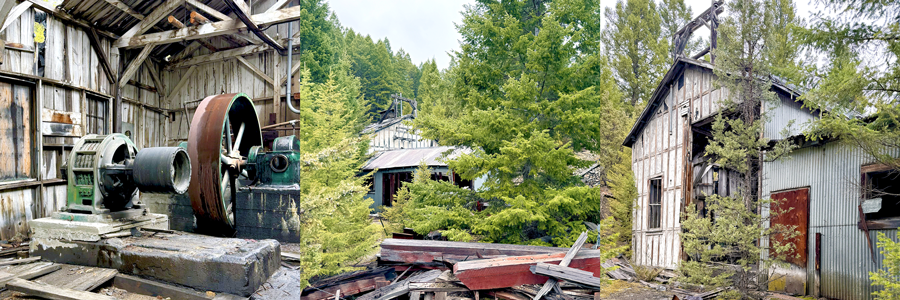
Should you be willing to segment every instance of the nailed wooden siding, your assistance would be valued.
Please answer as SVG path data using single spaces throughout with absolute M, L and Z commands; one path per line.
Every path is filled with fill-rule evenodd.
M 85 128 L 98 128 L 97 122 L 103 122 L 108 132 L 111 128 L 110 101 L 113 91 L 100 63 L 100 59 L 84 30 L 48 14 L 44 34 L 45 39 L 43 85 L 37 85 L 34 51 L 24 51 L 7 47 L 0 52 L 3 58 L 0 68 L 3 77 L 24 79 L 32 84 L 0 79 L 0 93 L 13 82 L 22 88 L 13 88 L 9 93 L 27 93 L 28 97 L 18 101 L 14 96 L 0 100 L 0 120 L 13 120 L 13 125 L 1 125 L 0 131 L 18 130 L 27 133 L 18 137 L 15 144 L 4 134 L 0 134 L 0 147 L 12 147 L 7 151 L 0 148 L 0 174 L 8 170 L 2 162 L 8 158 L 21 166 L 17 172 L 7 178 L 29 178 L 37 185 L 14 188 L 0 186 L 0 240 L 28 234 L 27 220 L 46 216 L 65 205 L 65 185 L 51 184 L 38 185 L 37 182 L 59 178 L 59 167 L 71 150 L 64 145 L 71 145 L 83 134 L 94 131 Z M 123 108 L 122 119 L 145 121 L 142 131 L 136 132 L 138 146 L 145 147 L 163 145 L 166 138 L 158 123 L 165 124 L 166 115 L 144 108 Z M 27 49 L 35 49 L 34 30 L 35 8 L 30 8 L 15 20 L 0 36 L 8 44 L 20 44 Z M 160 103 L 159 95 L 127 85 L 123 90 L 123 99 L 158 107 Z M 119 52 L 108 38 L 100 37 L 100 45 L 109 56 L 112 72 L 117 73 Z M 89 120 L 86 116 L 89 112 L 88 98 L 106 102 L 103 119 Z M 52 134 L 44 130 L 39 140 L 37 133 L 44 125 L 71 125 L 68 136 Z M 147 71 L 143 67 L 133 80 L 149 86 L 154 85 Z M 16 120 L 11 119 L 10 106 L 15 108 Z M 37 117 L 42 117 L 42 124 L 37 124 Z M 40 141 L 43 147 L 36 147 Z

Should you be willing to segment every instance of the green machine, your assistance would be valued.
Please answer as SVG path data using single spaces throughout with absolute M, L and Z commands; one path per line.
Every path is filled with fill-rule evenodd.
M 277 138 L 273 141 L 272 151 L 268 152 L 263 152 L 262 146 L 255 146 L 251 148 L 248 156 L 246 169 L 249 179 L 255 181 L 257 185 L 280 186 L 298 185 L 300 176 L 300 143 L 296 136 L 291 135 Z
M 113 214 L 141 208 L 138 199 L 138 191 L 157 193 L 184 193 L 187 189 L 190 180 L 191 168 L 188 156 L 184 149 L 177 147 L 162 147 L 146 148 L 139 151 L 131 140 L 123 134 L 116 133 L 107 135 L 88 134 L 76 142 L 70 155 L 61 168 L 61 172 L 67 181 L 67 205 L 63 210 L 69 213 L 67 218 L 73 218 L 72 214 L 96 215 L 101 214 Z

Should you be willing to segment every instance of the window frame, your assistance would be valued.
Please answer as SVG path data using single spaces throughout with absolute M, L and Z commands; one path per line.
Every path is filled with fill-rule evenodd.
M 648 195 L 647 226 L 648 230 L 662 230 L 662 196 L 663 192 L 662 183 L 662 178 L 660 175 L 659 177 L 655 177 L 648 180 Z

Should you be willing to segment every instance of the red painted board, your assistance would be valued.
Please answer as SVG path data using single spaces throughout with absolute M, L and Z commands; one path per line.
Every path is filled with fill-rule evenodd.
M 472 290 L 498 289 L 526 284 L 544 284 L 548 277 L 531 273 L 529 268 L 539 262 L 557 264 L 563 259 L 566 253 L 561 253 L 529 255 L 460 262 L 454 265 L 454 275 L 468 288 Z M 569 266 L 578 269 L 591 272 L 598 277 L 604 274 L 599 250 L 580 250 Z

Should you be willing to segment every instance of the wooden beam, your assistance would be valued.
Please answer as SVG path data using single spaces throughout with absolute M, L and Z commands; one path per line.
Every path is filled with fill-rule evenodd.
M 106 52 L 101 45 L 99 37 L 97 33 L 96 29 L 92 28 L 87 32 L 91 44 L 97 54 L 99 58 L 100 63 L 106 75 L 109 82 L 114 84 L 116 81 L 116 77 L 114 73 L 110 64 L 108 56 Z
M 594 276 L 592 272 L 585 271 L 574 268 L 561 266 L 552 264 L 539 263 L 531 267 L 532 272 L 536 274 L 552 277 L 570 282 L 575 282 L 581 284 L 600 288 L 602 283 L 600 278 Z
M 191 11 L 189 15 L 190 23 L 193 25 L 198 25 L 205 24 L 211 22 L 208 18 L 205 17 L 201 14 L 195 11 Z
M 129 84 L 136 87 L 153 93 L 158 93 L 159 89 L 153 86 L 152 86 L 138 82 L 132 79 L 128 80 L 128 84 Z
M 232 20 L 232 18 L 202 3 L 198 0 L 186 0 L 187 3 L 195 7 L 205 13 L 211 16 L 223 21 L 228 20 Z
M 150 60 L 145 60 L 144 66 L 148 71 L 154 84 L 157 91 L 156 91 L 160 97 L 160 99 L 164 99 L 165 97 L 164 93 L 165 89 L 163 85 L 160 77 L 158 71 Z
M 237 56 L 236 59 L 242 64 L 255 74 L 270 84 L 274 84 L 274 80 L 257 67 L 253 65 L 252 65 L 245 59 L 241 56 Z
M 216 52 L 211 54 L 194 57 L 178 62 L 174 63 L 169 66 L 170 69 L 192 66 L 207 63 L 220 61 L 232 58 L 233 57 L 242 56 L 266 51 L 272 49 L 268 46 L 263 44 L 264 45 L 253 45 L 227 50 Z
M 198 50 L 201 45 L 201 44 L 195 41 L 192 41 L 187 47 L 173 57 L 170 61 L 173 62 L 177 62 L 183 60 L 197 50 Z
M 2 26 L 0 26 L 0 31 L 5 30 L 8 25 L 17 20 L 18 20 L 19 16 L 32 6 L 32 2 L 23 2 L 10 9 L 9 14 L 5 14 L 0 16 L 0 20 L 2 20 Z M 8 6 L 8 3 L 14 3 L 14 0 L 3 4 Z
M 278 0 L 278 1 L 266 10 L 266 12 L 272 12 L 280 9 L 290 1 L 288 0 Z
M 250 9 L 243 0 L 225 0 L 226 4 L 231 8 L 234 14 L 236 14 L 237 18 L 241 20 L 248 29 L 264 42 L 280 53 L 285 52 L 285 47 L 278 43 L 261 29 L 250 17 Z
M 10 280 L 6 285 L 7 289 L 17 292 L 23 293 L 27 295 L 36 296 L 42 298 L 56 300 L 77 300 L 81 299 L 86 300 L 115 300 L 116 298 L 100 294 L 70 289 L 61 288 L 47 284 L 35 282 L 18 278 Z
M 142 64 L 143 62 L 149 55 L 155 47 L 155 45 L 146 45 L 142 50 L 136 58 L 132 60 L 119 80 L 119 86 L 120 88 L 125 86 L 130 78 L 135 74 Z
M 135 48 L 144 46 L 150 44 L 166 44 L 181 41 L 192 40 L 228 34 L 232 34 L 248 30 L 246 25 L 242 22 L 237 20 L 225 20 L 206 24 L 186 27 L 186 28 L 142 35 L 138 36 L 124 37 L 117 40 L 116 47 L 123 48 Z M 260 28 L 264 28 L 273 25 L 298 20 L 301 18 L 302 7 L 296 6 L 280 10 L 249 16 L 250 20 Z
M 134 10 L 126 4 L 124 2 L 117 0 L 105 0 L 107 3 L 115 7 L 129 15 L 139 20 L 144 20 L 145 16 L 138 12 Z
M 159 6 L 142 20 L 127 31 L 119 40 L 119 41 L 128 39 L 137 35 L 142 34 L 154 26 L 158 22 L 164 18 L 177 8 L 183 4 L 185 0 L 168 0 Z
M 281 79 L 280 85 L 284 85 L 288 79 L 294 76 L 299 70 L 302 65 L 303 64 L 297 63 L 292 66 L 291 73 L 290 77 L 286 77 Z
M 171 103 L 172 101 L 172 97 L 178 93 L 183 87 L 187 82 L 190 77 L 196 69 L 196 65 L 189 68 L 181 77 L 179 81 L 173 89 L 173 90 L 168 92 L 166 98 L 165 103 L 168 109 L 172 109 Z M 182 100 L 182 105 L 184 102 Z
M 116 287 L 140 294 L 163 298 L 194 300 L 210 299 L 206 293 L 201 292 L 161 282 L 124 274 L 119 274 L 114 277 L 112 285 Z M 218 294 L 222 296 L 232 296 L 224 293 Z M 216 299 L 220 299 L 217 295 Z
M 568 267 L 568 266 L 586 241 L 587 237 L 587 231 L 584 231 L 579 237 L 573 245 L 559 264 L 559 266 Z M 534 296 L 533 300 L 538 300 L 556 286 L 557 282 L 556 278 L 549 278 L 541 289 L 538 294 Z
M 168 24 L 169 23 L 175 27 L 181 29 L 179 28 L 184 28 L 185 26 L 182 22 L 178 20 L 173 16 L 172 17 L 171 15 L 167 17 Z
M 39 0 L 24 0 L 34 4 L 35 9 L 36 8 L 51 14 L 55 17 L 59 19 L 86 30 L 92 28 L 93 26 L 79 19 L 73 17 L 64 11 L 58 10 L 54 7 L 52 7 L 49 3 Z M 119 36 L 104 30 L 97 30 L 98 33 L 112 39 L 118 39 Z

